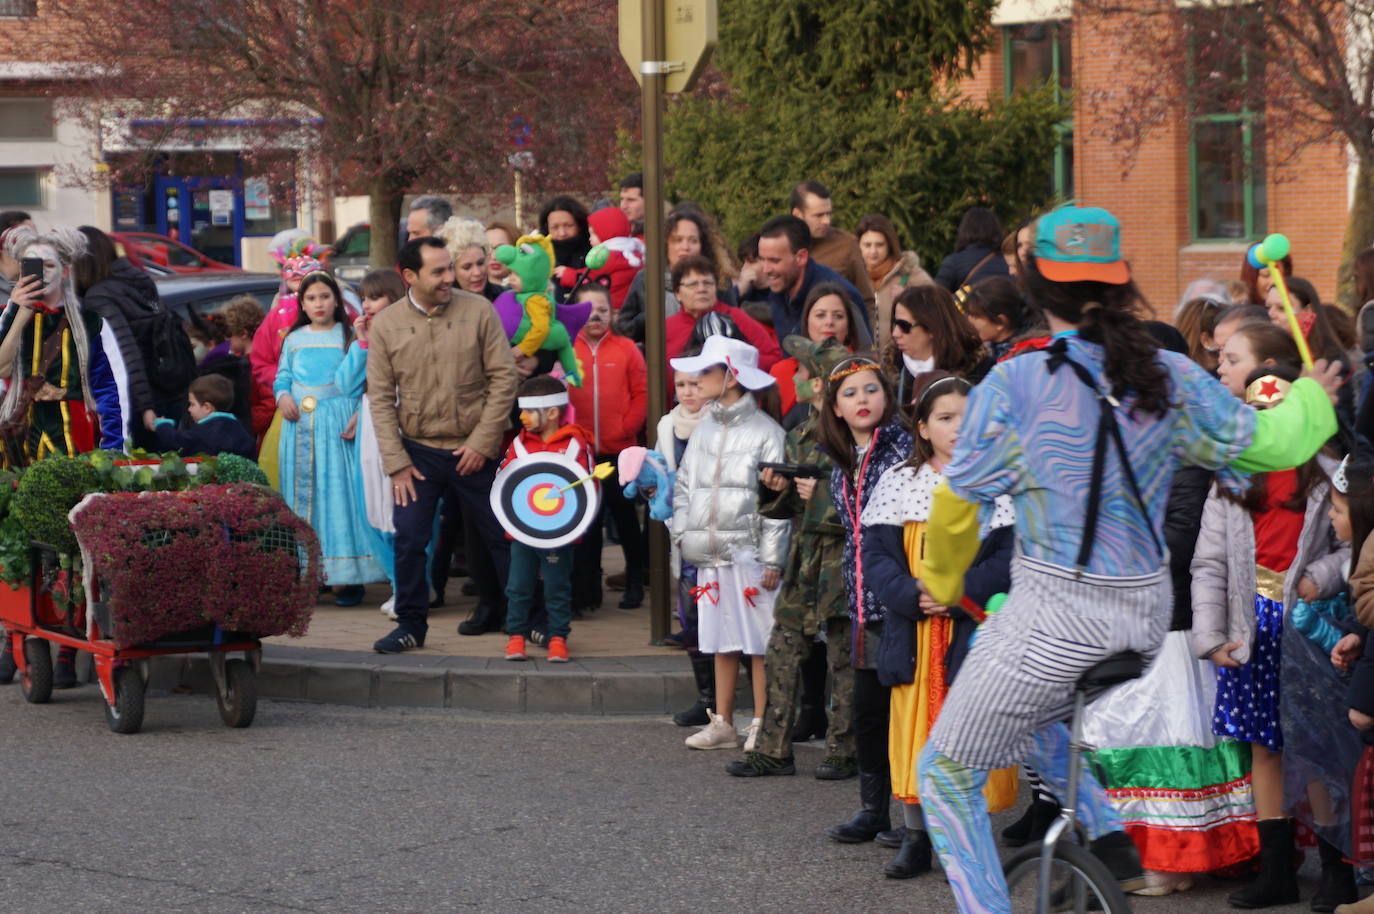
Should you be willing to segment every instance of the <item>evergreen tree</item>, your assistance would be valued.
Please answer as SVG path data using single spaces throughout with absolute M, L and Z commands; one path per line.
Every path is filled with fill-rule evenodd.
M 991 104 L 960 99 L 955 86 L 993 39 L 991 0 L 873 0 L 859 4 L 837 0 L 780 0 L 762 5 L 745 0 L 721 0 L 719 64 L 725 85 L 674 101 L 668 112 L 665 145 L 669 197 L 694 200 L 719 217 L 726 235 L 738 239 L 756 230 L 768 217 L 786 211 L 788 192 L 798 180 L 817 179 L 832 189 L 836 225 L 850 227 L 866 212 L 881 212 L 893 219 L 905 243 L 932 265 L 951 250 L 958 219 L 971 204 L 989 205 L 1010 223 L 1047 201 L 1046 173 L 1057 138 L 1054 125 L 1067 115 L 1048 90 L 1025 93 Z

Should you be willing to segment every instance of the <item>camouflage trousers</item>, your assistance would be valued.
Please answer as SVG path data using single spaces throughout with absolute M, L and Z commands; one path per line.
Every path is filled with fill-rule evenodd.
M 796 716 L 800 690 L 800 667 L 812 648 L 813 637 L 775 624 L 770 634 L 765 656 L 767 705 L 754 750 L 774 758 L 789 758 L 792 754 L 791 732 Z M 827 658 L 831 682 L 831 691 L 827 737 L 827 756 L 855 757 L 853 710 L 854 676 L 851 661 L 851 621 L 847 619 L 830 619 L 825 622 Z

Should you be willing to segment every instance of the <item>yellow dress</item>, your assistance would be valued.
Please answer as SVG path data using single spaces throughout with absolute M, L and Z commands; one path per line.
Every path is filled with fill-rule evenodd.
M 947 616 L 931 616 L 918 621 L 915 627 L 915 674 L 912 683 L 893 687 L 890 693 L 889 756 L 893 795 L 907 804 L 919 804 L 916 762 L 942 706 L 947 691 L 945 657 L 952 640 L 953 626 Z M 1016 802 L 1018 786 L 1016 768 L 992 770 L 983 792 L 990 813 L 1011 808 Z M 903 540 L 912 577 L 920 577 L 927 526 L 926 522 L 908 521 L 904 525 Z
M 268 479 L 270 487 L 274 490 L 281 492 L 279 458 L 278 454 L 283 418 L 279 409 L 274 415 L 273 419 L 265 435 L 259 454 L 259 465 Z

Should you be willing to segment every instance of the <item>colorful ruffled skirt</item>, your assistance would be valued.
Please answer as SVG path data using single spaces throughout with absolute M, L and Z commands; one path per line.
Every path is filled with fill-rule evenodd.
M 1147 869 L 1165 872 L 1205 872 L 1240 863 L 1259 852 L 1250 779 L 1250 749 L 1246 743 L 1216 736 L 1212 733 L 1213 700 L 1218 678 L 1212 663 L 1192 657 L 1187 631 L 1169 632 L 1154 663 L 1140 679 L 1123 684 L 1089 706 L 1085 719 L 1085 741 L 1098 747 L 1094 757 L 1106 788 Z

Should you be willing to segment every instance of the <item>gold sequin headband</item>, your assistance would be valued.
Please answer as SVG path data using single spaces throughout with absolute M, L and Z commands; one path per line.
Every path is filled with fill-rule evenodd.
M 876 362 L 867 359 L 856 361 L 844 368 L 838 366 L 828 376 L 828 382 L 833 383 L 850 375 L 865 371 L 874 371 L 881 372 L 881 366 Z

